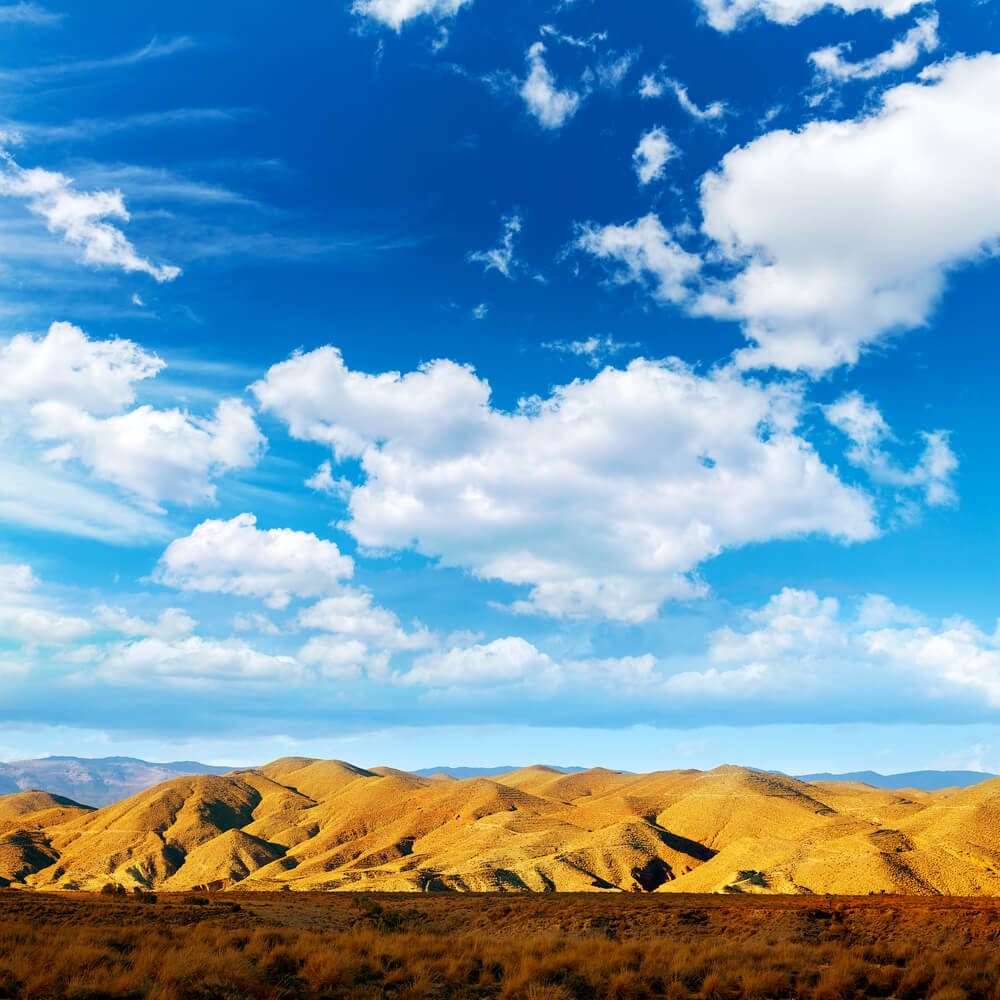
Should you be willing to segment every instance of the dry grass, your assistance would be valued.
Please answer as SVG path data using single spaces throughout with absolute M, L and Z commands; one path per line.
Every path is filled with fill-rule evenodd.
M 0 892 L 0 997 L 36 1000 L 119 998 L 162 1000 L 269 1000 L 475 998 L 482 1000 L 644 1000 L 648 998 L 727 1000 L 799 997 L 829 1000 L 894 996 L 900 1000 L 1000 1000 L 1000 911 L 991 900 L 818 899 L 604 896 L 382 896 L 225 894 L 202 906 L 166 895 L 156 904 L 80 894 L 70 897 Z

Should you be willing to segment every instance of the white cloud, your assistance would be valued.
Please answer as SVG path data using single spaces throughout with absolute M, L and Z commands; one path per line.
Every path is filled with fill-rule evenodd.
M 599 226 L 590 223 L 579 226 L 574 247 L 612 265 L 612 278 L 617 283 L 635 282 L 651 286 L 651 294 L 662 301 L 680 303 L 690 298 L 693 285 L 700 276 L 702 261 L 698 255 L 685 251 L 654 214 L 649 214 L 630 224 Z
M 1000 708 L 1000 626 L 991 636 L 964 619 L 954 619 L 938 627 L 898 628 L 882 629 L 865 634 L 863 641 L 871 655 L 884 659 L 906 673 L 921 675 L 932 683 L 931 695 L 966 692 L 975 698 L 984 698 L 991 708 Z
M 656 73 L 645 74 L 640 80 L 638 93 L 642 99 L 660 99 L 668 90 L 674 95 L 682 109 L 691 117 L 700 122 L 714 122 L 723 119 L 728 111 L 726 103 L 719 100 L 714 101 L 703 107 L 699 106 L 690 98 L 687 86 L 677 79 L 666 74 L 662 65 Z
M 344 477 L 333 478 L 332 467 L 330 461 L 324 461 L 313 475 L 305 481 L 305 485 L 312 490 L 343 499 L 348 497 L 353 487 L 352 483 Z
M 820 599 L 814 592 L 786 588 L 771 598 L 762 610 L 748 613 L 747 619 L 760 627 L 745 633 L 737 632 L 727 627 L 713 633 L 710 646 L 710 658 L 716 662 L 729 663 L 738 661 L 765 662 L 794 651 L 809 647 L 821 647 L 825 652 L 846 646 L 846 638 L 837 619 L 840 610 L 838 601 L 833 598 Z
M 407 373 L 389 372 L 373 375 L 346 369 L 340 351 L 328 345 L 306 354 L 297 354 L 270 369 L 266 378 L 253 384 L 251 388 L 263 409 L 277 412 L 288 424 L 292 435 L 300 439 L 317 441 L 331 447 L 338 458 L 359 457 L 376 441 L 415 436 L 426 449 L 456 447 L 468 431 L 470 411 L 489 406 L 490 387 L 475 377 L 469 368 L 450 361 L 438 361 Z
M 408 633 L 402 628 L 396 615 L 386 609 L 373 604 L 372 595 L 366 591 L 351 589 L 302 610 L 298 617 L 299 627 L 325 631 L 364 642 L 368 646 L 391 651 L 425 649 L 435 644 L 435 640 L 425 628 L 421 627 L 416 632 Z
M 228 521 L 206 520 L 196 527 L 190 535 L 174 540 L 162 555 L 154 573 L 156 582 L 182 590 L 223 593 L 262 598 L 273 608 L 283 608 L 295 597 L 316 597 L 341 590 L 341 581 L 353 574 L 353 560 L 341 553 L 336 545 L 311 533 L 286 529 L 258 529 L 254 515 L 245 512 Z
M 680 151 L 669 138 L 664 128 L 654 126 L 643 133 L 633 154 L 633 165 L 641 185 L 645 186 L 654 181 L 664 179 L 666 163 L 679 155 Z
M 581 38 L 562 33 L 554 26 L 550 24 L 542 24 L 539 29 L 540 35 L 554 38 L 561 42 L 577 48 L 581 48 L 596 51 L 598 42 L 607 41 L 607 32 L 595 32 L 585 38 Z
M 734 277 L 705 292 L 697 308 L 702 313 L 741 321 L 752 346 L 738 353 L 738 364 L 749 367 L 775 366 L 819 373 L 837 365 L 854 363 L 863 350 L 883 340 L 889 333 L 925 324 L 944 288 L 948 270 L 995 250 L 1000 232 L 1000 193 L 995 182 L 1000 162 L 1000 55 L 985 54 L 970 58 L 958 57 L 924 71 L 921 83 L 904 84 L 885 92 L 876 111 L 856 120 L 811 122 L 796 132 L 774 131 L 730 152 L 702 182 L 703 233 L 714 242 L 713 252 L 738 270 Z
M 585 358 L 594 369 L 600 369 L 606 361 L 618 353 L 638 348 L 640 344 L 636 342 L 619 342 L 610 335 L 602 336 L 593 336 L 581 341 L 569 341 L 563 340 L 546 342 L 542 344 L 544 348 Z
M 502 218 L 502 228 L 500 242 L 497 247 L 486 251 L 469 252 L 468 261 L 483 263 L 485 271 L 494 270 L 510 280 L 523 266 L 516 256 L 516 242 L 523 226 L 523 219 L 517 212 Z
M 401 684 L 434 687 L 494 686 L 501 684 L 531 680 L 536 683 L 559 670 L 551 658 L 520 637 L 508 637 L 483 644 L 437 652 L 418 658 L 414 665 L 398 678 Z
M 258 459 L 265 444 L 249 407 L 235 398 L 220 401 L 212 418 L 197 418 L 178 410 L 159 410 L 144 405 L 122 414 L 101 419 L 67 403 L 51 401 L 36 404 L 32 410 L 32 435 L 40 440 L 55 440 L 61 442 L 44 454 L 47 460 L 58 462 L 79 460 L 96 476 L 128 491 L 152 510 L 159 511 L 158 502 L 167 500 L 190 504 L 215 498 L 215 487 L 211 479 L 225 471 L 253 466 Z
M 22 169 L 8 153 L 0 154 L 0 194 L 24 199 L 30 211 L 44 219 L 50 232 L 60 235 L 65 241 L 79 250 L 86 264 L 118 266 L 127 272 L 145 272 L 159 282 L 171 281 L 181 273 L 179 268 L 169 265 L 155 265 L 139 254 L 120 230 L 105 219 L 127 222 L 129 218 L 121 193 L 117 191 L 80 192 L 74 189 L 72 180 L 61 174 L 40 168 Z
M 875 690 L 891 690 L 921 697 L 984 700 L 992 707 L 1000 707 L 1000 626 L 991 636 L 962 617 L 930 624 L 910 608 L 899 607 L 884 595 L 867 595 L 853 614 L 846 613 L 837 600 L 786 588 L 763 608 L 746 616 L 752 628 L 745 633 L 723 628 L 711 635 L 709 653 L 714 662 L 730 665 L 728 670 L 717 671 L 718 676 L 734 671 L 756 672 L 761 685 L 786 694 L 842 690 L 850 684 L 861 699 L 869 699 Z
M 167 642 L 183 638 L 191 634 L 198 623 L 181 609 L 169 608 L 160 613 L 156 621 L 151 622 L 128 614 L 124 609 L 101 605 L 93 610 L 99 622 L 105 627 L 129 637 L 149 637 L 161 639 Z
M 27 564 L 0 564 L 0 633 L 4 639 L 15 642 L 46 645 L 59 645 L 73 641 L 91 632 L 91 623 L 78 617 L 64 615 L 46 607 L 33 593 L 40 584 Z
M 111 482 L 128 491 L 149 512 L 159 512 L 158 500 L 173 499 L 188 503 L 213 497 L 212 475 L 256 461 L 263 442 L 249 409 L 236 399 L 221 402 L 213 418 L 201 419 L 175 410 L 159 411 L 147 406 L 126 410 L 135 400 L 137 384 L 153 377 L 165 366 L 162 360 L 127 339 L 90 340 L 82 330 L 68 323 L 54 323 L 44 336 L 16 335 L 0 348 L 0 520 L 113 541 L 162 536 L 162 528 L 145 513 L 117 502 L 80 481 L 74 458 L 90 471 L 91 478 Z M 44 455 L 58 466 L 58 472 L 45 472 L 36 451 L 40 440 L 56 443 Z
M 656 671 L 657 660 L 650 654 L 617 658 L 557 661 L 521 637 L 510 636 L 485 643 L 472 643 L 434 651 L 416 659 L 409 670 L 391 675 L 394 681 L 405 686 L 421 686 L 436 689 L 493 688 L 515 685 L 524 689 L 552 690 L 583 685 L 596 685 L 620 694 L 634 689 L 653 690 L 664 680 Z
M 520 87 L 519 93 L 529 112 L 544 129 L 559 129 L 576 114 L 584 99 L 581 93 L 570 88 L 560 88 L 544 60 L 545 46 L 542 42 L 535 42 L 527 51 L 528 74 Z
M 489 307 L 484 303 L 479 303 L 472 311 L 473 318 L 477 320 L 481 320 L 485 319 L 489 311 Z
M 768 683 L 768 667 L 759 663 L 752 663 L 734 669 L 722 670 L 713 667 L 700 671 L 685 671 L 670 676 L 663 684 L 662 691 L 670 696 L 697 700 L 734 699 L 751 698 L 760 694 L 762 687 Z
M 0 403 L 32 403 L 53 399 L 96 413 L 115 413 L 135 401 L 134 383 L 155 376 L 165 365 L 161 359 L 128 340 L 115 339 L 100 341 L 90 340 L 82 330 L 68 323 L 58 322 L 52 324 L 45 336 L 37 339 L 28 334 L 18 334 L 0 348 Z
M 398 32 L 407 22 L 422 16 L 428 16 L 437 19 L 455 16 L 465 6 L 471 4 L 473 0 L 354 0 L 352 9 L 354 13 L 390 27 Z
M 911 469 L 902 468 L 886 451 L 884 446 L 893 440 L 892 432 L 878 408 L 854 390 L 823 410 L 826 418 L 849 438 L 852 444 L 847 453 L 848 460 L 868 473 L 874 481 L 894 486 L 922 489 L 927 505 L 940 506 L 955 503 L 956 496 L 952 480 L 959 463 L 948 443 L 948 435 L 946 431 L 923 432 L 924 449 L 920 458 Z
M 882 76 L 890 72 L 906 69 L 915 64 L 921 54 L 934 51 L 939 45 L 938 29 L 939 19 L 935 11 L 926 17 L 917 19 L 914 27 L 895 40 L 890 48 L 870 58 L 852 63 L 844 57 L 851 51 L 851 43 L 846 43 L 825 47 L 810 53 L 809 58 L 816 70 L 818 76 L 829 81 L 842 82 L 853 80 L 867 80 Z
M 302 662 L 319 668 L 324 677 L 331 679 L 347 680 L 361 677 L 363 672 L 373 679 L 383 679 L 387 673 L 389 656 L 386 651 L 373 651 L 363 642 L 356 639 L 346 639 L 338 635 L 323 635 L 311 637 L 299 651 L 298 659 Z
M 283 685 L 300 682 L 308 678 L 309 672 L 292 657 L 266 654 L 239 640 L 218 641 L 192 636 L 171 642 L 160 638 L 148 638 L 114 647 L 100 664 L 93 675 L 110 684 L 149 686 L 156 683 L 177 687 L 199 689 L 222 683 L 239 683 L 255 685 Z
M 625 371 L 612 369 L 555 389 L 549 397 L 527 399 L 512 413 L 491 408 L 489 386 L 468 368 L 438 360 L 414 372 L 373 375 L 348 371 L 339 352 L 328 346 L 277 365 L 253 388 L 263 408 L 284 419 L 294 437 L 330 444 L 338 458 L 359 458 L 367 481 L 353 490 L 346 527 L 362 545 L 375 549 L 410 549 L 485 577 L 530 587 L 529 597 L 514 609 L 572 616 L 599 615 L 633 622 L 650 619 L 663 599 L 701 592 L 692 576 L 699 564 L 726 549 L 758 541 L 816 533 L 855 541 L 875 535 L 872 504 L 862 493 L 841 483 L 796 431 L 802 404 L 796 387 L 779 384 L 764 386 L 725 370 L 700 377 L 678 361 L 633 361 Z
M 752 18 L 758 16 L 782 25 L 791 25 L 826 8 L 833 8 L 851 14 L 866 10 L 875 11 L 886 17 L 894 17 L 904 14 L 926 0 L 697 0 L 711 26 L 720 31 L 729 32 L 739 27 Z

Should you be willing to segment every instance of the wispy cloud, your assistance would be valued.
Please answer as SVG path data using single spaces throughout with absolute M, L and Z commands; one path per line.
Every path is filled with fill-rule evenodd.
M 690 98 L 687 86 L 677 79 L 666 74 L 662 64 L 656 72 L 647 74 L 641 78 L 638 93 L 642 99 L 658 99 L 668 93 L 672 93 L 683 111 L 697 121 L 709 123 L 722 121 L 729 109 L 724 101 L 715 100 L 704 106 L 699 106 Z
M 188 36 L 180 36 L 164 41 L 154 38 L 147 44 L 135 50 L 103 58 L 65 61 L 39 66 L 24 67 L 0 71 L 0 79 L 23 83 L 39 82 L 60 77 L 88 73 L 108 69 L 122 68 L 173 55 L 195 47 L 196 42 Z
M 51 11 L 35 3 L 29 2 L 22 2 L 0 6 L 0 24 L 7 25 L 51 26 L 59 24 L 63 18 L 62 14 Z
M 543 348 L 588 359 L 587 363 L 596 369 L 601 367 L 606 360 L 619 353 L 641 347 L 638 342 L 617 342 L 611 335 L 601 336 L 592 336 L 585 340 L 566 341 L 568 340 L 549 341 L 542 344 Z
M 109 134 L 131 130 L 222 123 L 246 118 L 250 113 L 249 109 L 235 108 L 177 108 L 109 118 L 81 118 L 62 124 L 53 124 L 8 120 L 3 121 L 0 126 L 5 131 L 25 141 L 36 143 L 68 141 L 85 141 L 97 139 Z
M 523 226 L 522 217 L 516 212 L 502 219 L 502 230 L 500 242 L 496 247 L 485 251 L 477 251 L 469 253 L 468 258 L 470 262 L 483 263 L 485 271 L 494 270 L 510 280 L 522 266 L 516 255 L 516 239 Z

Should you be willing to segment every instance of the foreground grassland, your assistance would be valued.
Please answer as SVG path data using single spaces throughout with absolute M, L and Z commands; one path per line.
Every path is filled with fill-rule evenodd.
M 535 1000 L 597 1000 L 601 998 L 817 998 L 898 997 L 902 1000 L 988 998 L 1000 995 L 1000 901 L 985 899 L 552 894 L 542 895 L 228 893 L 205 897 L 160 894 L 156 902 L 81 894 L 42 894 L 22 891 L 0 892 L 0 998 L 154 998 L 158 1000 L 292 1000 L 296 998 L 491 998 Z

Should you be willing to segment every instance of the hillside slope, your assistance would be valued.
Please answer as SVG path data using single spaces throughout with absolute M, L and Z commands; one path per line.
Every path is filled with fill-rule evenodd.
M 256 769 L 172 779 L 113 805 L 95 811 L 41 792 L 0 797 L 0 879 L 17 887 L 97 890 L 107 882 L 177 891 L 203 886 L 252 890 L 524 891 L 799 892 L 862 894 L 888 892 L 1000 895 L 1000 778 L 968 789 L 929 792 L 882 790 L 855 781 L 814 783 L 739 767 L 630 774 L 597 768 L 568 774 L 547 766 L 523 768 L 501 775 L 458 780 L 307 758 L 285 758 Z

